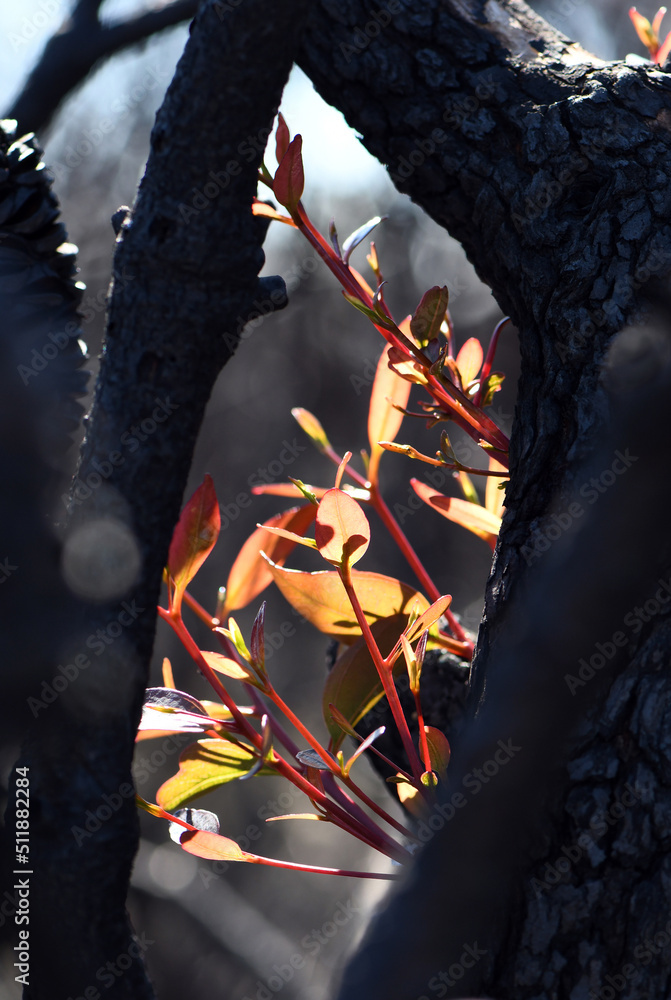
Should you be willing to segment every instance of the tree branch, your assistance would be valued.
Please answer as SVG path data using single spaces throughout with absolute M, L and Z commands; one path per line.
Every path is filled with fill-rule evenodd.
M 17 120 L 22 132 L 31 131 L 41 132 L 47 127 L 59 106 L 74 88 L 80 85 L 97 64 L 128 47 L 148 39 L 154 34 L 194 17 L 198 6 L 198 0 L 176 0 L 160 8 L 124 21 L 111 24 L 101 23 L 98 18 L 101 3 L 97 0 L 91 3 L 80 0 L 72 15 L 48 41 L 37 64 L 33 69 L 20 93 L 7 113 L 7 117 Z
M 213 382 L 236 346 L 246 319 L 260 299 L 273 309 L 287 301 L 282 279 L 259 279 L 264 228 L 250 213 L 257 169 L 292 62 L 296 23 L 301 23 L 306 0 L 291 0 L 280 9 L 270 0 L 250 0 L 221 22 L 214 0 L 203 4 L 153 130 L 150 156 L 133 213 L 126 218 L 117 241 L 108 328 L 98 384 L 72 496 L 70 528 L 64 551 L 64 573 L 82 597 L 69 646 L 63 652 L 68 688 L 41 712 L 24 761 L 31 769 L 31 797 L 37 807 L 31 828 L 31 863 L 36 874 L 31 891 L 31 946 L 40 958 L 31 968 L 30 1000 L 84 994 L 106 963 L 126 954 L 133 964 L 111 989 L 110 996 L 139 998 L 152 995 L 123 909 L 139 829 L 129 772 L 151 653 L 161 579 L 172 531 L 178 516 L 195 441 Z

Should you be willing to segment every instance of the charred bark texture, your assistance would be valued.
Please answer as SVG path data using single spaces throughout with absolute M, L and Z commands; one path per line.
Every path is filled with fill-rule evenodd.
M 220 18 L 216 1 L 203 4 L 152 134 L 150 157 L 134 210 L 126 215 L 118 237 L 106 339 L 95 399 L 71 496 L 70 522 L 63 562 L 80 595 L 80 609 L 71 616 L 70 642 L 63 649 L 61 663 L 70 665 L 66 690 L 54 684 L 56 699 L 41 710 L 21 763 L 30 767 L 32 812 L 31 841 L 31 955 L 30 1000 L 66 1000 L 100 984 L 100 972 L 124 955 L 133 959 L 131 967 L 106 987 L 109 997 L 151 997 L 152 991 L 142 963 L 146 949 L 134 939 L 125 914 L 125 896 L 139 832 L 130 768 L 150 659 L 161 580 L 173 527 L 177 519 L 198 430 L 214 381 L 236 347 L 245 319 L 260 300 L 274 309 L 287 301 L 282 279 L 257 279 L 264 257 L 261 246 L 265 229 L 250 211 L 262 149 L 291 66 L 294 31 L 283 26 L 301 18 L 304 0 L 292 0 L 280 10 L 269 0 L 251 0 Z M 123 454 L 129 434 L 140 443 L 129 460 Z M 123 575 L 135 560 L 135 580 Z
M 486 596 L 486 613 L 472 676 L 472 697 L 482 716 L 465 745 L 455 780 L 497 745 L 491 735 L 534 746 L 535 767 L 509 766 L 526 786 L 526 796 L 482 793 L 450 831 L 433 838 L 409 890 L 398 897 L 346 979 L 342 997 L 414 998 L 445 987 L 449 996 L 582 997 L 611 985 L 607 977 L 624 976 L 623 997 L 665 996 L 671 963 L 669 943 L 636 964 L 637 981 L 621 972 L 662 921 L 667 881 L 667 839 L 659 825 L 667 793 L 664 706 L 669 690 L 666 627 L 627 633 L 627 656 L 608 700 L 597 683 L 584 700 L 567 702 L 560 685 L 556 701 L 522 699 L 525 711 L 556 737 L 559 761 L 528 737 L 531 718 L 513 711 L 507 731 L 491 700 L 502 700 L 500 673 L 520 696 L 520 679 L 533 679 L 528 658 L 550 650 L 542 632 L 535 632 L 539 646 L 520 644 L 516 629 L 533 633 L 540 609 L 533 597 L 536 587 L 555 602 L 552 586 L 582 579 L 580 544 L 561 577 L 545 571 L 544 539 L 573 501 L 585 504 L 584 484 L 595 440 L 613 420 L 613 403 L 599 375 L 613 335 L 646 312 L 653 289 L 671 271 L 671 76 L 657 67 L 602 62 L 568 41 L 516 1 L 390 3 L 374 18 L 361 0 L 315 2 L 299 61 L 326 100 L 340 109 L 371 152 L 386 164 L 394 182 L 463 244 L 475 267 L 519 329 L 523 368 L 511 445 L 512 475 L 506 496 L 507 511 Z M 564 673 L 578 668 L 578 660 L 618 630 L 628 609 L 650 598 L 650 587 L 668 571 L 668 554 L 625 546 L 631 564 L 604 562 L 592 581 L 603 599 L 570 606 L 569 628 L 582 635 L 578 646 L 553 636 L 565 656 Z M 590 823 L 621 796 L 625 785 L 646 790 L 557 886 L 531 896 L 529 886 L 564 845 L 594 834 Z M 487 941 L 487 958 L 451 984 L 430 978 L 461 959 L 468 929 Z M 535 823 L 540 840 L 521 856 L 514 848 L 544 794 L 537 774 L 552 774 L 553 794 Z M 571 729 L 590 714 L 591 723 L 566 770 L 561 761 Z M 404 979 L 399 970 L 417 959 L 418 971 Z M 631 516 L 644 517 L 643 489 Z M 490 824 L 500 827 L 502 846 L 491 840 Z M 515 672 L 510 662 L 511 649 L 523 657 Z M 390 953 L 402 956 L 387 975 Z M 614 533 L 602 551 L 620 543 Z

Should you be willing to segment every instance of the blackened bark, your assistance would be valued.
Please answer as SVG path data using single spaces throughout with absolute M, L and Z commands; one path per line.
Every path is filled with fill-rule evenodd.
M 22 762 L 30 766 L 32 803 L 31 850 L 31 981 L 25 995 L 33 1000 L 65 1000 L 101 983 L 101 969 L 127 955 L 133 963 L 121 976 L 105 983 L 109 997 L 148 997 L 153 994 L 142 964 L 145 949 L 134 939 L 125 914 L 125 896 L 139 829 L 129 773 L 151 652 L 162 573 L 205 406 L 218 373 L 234 351 L 246 318 L 260 301 L 275 309 L 286 302 L 281 279 L 259 280 L 264 227 L 250 215 L 258 164 L 292 61 L 292 47 L 305 2 L 294 0 L 279 7 L 268 0 L 251 0 L 221 20 L 215 1 L 203 4 L 152 134 L 150 157 L 133 212 L 127 216 L 118 238 L 107 334 L 95 399 L 71 497 L 70 527 L 64 550 L 64 572 L 77 586 L 82 600 L 61 663 L 71 665 L 66 690 L 54 684 L 57 700 L 42 709 Z M 134 560 L 138 569 L 134 581 L 126 575 Z
M 577 605 L 552 589 L 561 579 L 537 568 L 562 514 L 576 501 L 587 511 L 584 475 L 597 436 L 612 420 L 612 404 L 598 376 L 612 336 L 644 310 L 652 278 L 665 278 L 671 268 L 670 163 L 671 77 L 660 68 L 601 62 L 570 43 L 518 2 L 457 3 L 440 1 L 386 4 L 383 29 L 361 0 L 315 2 L 299 61 L 327 101 L 342 110 L 370 151 L 386 164 L 395 183 L 462 242 L 471 260 L 519 329 L 522 364 L 504 523 L 486 596 L 486 612 L 472 678 L 473 699 L 482 715 L 455 773 L 480 760 L 493 735 L 521 743 L 538 724 L 562 749 L 576 715 L 561 689 L 554 705 L 523 698 L 513 728 L 504 733 L 495 722 L 504 682 L 518 695 L 542 648 L 555 670 L 577 671 L 579 659 L 620 629 L 629 609 L 646 600 L 668 567 L 667 554 L 624 546 L 630 562 L 613 567 L 605 557 L 618 538 L 604 527 L 601 575 L 607 598 Z M 527 783 L 526 799 L 500 778 L 474 801 L 446 838 L 435 837 L 408 892 L 398 897 L 346 981 L 342 997 L 414 997 L 447 986 L 448 994 L 579 998 L 608 985 L 655 930 L 662 930 L 668 843 L 660 825 L 666 797 L 664 708 L 670 683 L 661 669 L 669 654 L 665 629 L 626 631 L 628 661 L 607 705 L 597 684 L 581 706 L 595 720 L 566 772 L 529 738 L 536 761 L 530 776 L 551 765 L 556 787 L 531 854 L 519 856 L 511 849 L 542 797 L 521 763 L 517 771 Z M 640 798 L 556 890 L 530 894 L 529 858 L 557 859 L 564 842 L 593 834 L 593 820 L 620 796 L 643 766 Z M 665 995 L 671 962 L 667 943 L 642 970 L 638 987 L 627 977 L 625 995 Z M 448 985 L 431 977 L 459 962 L 474 926 L 487 942 L 488 957 Z M 543 592 L 572 633 L 570 643 L 542 632 L 536 593 Z M 580 561 L 591 537 L 583 535 L 563 579 L 587 586 L 590 575 Z M 643 518 L 655 488 L 648 483 L 634 505 L 621 509 L 632 518 Z M 510 627 L 529 615 L 527 647 Z M 498 890 L 507 907 L 503 915 L 487 909 Z M 501 828 L 502 846 L 490 841 L 490 825 Z M 419 971 L 401 975 L 417 958 Z M 478 871 L 489 873 L 484 888 Z

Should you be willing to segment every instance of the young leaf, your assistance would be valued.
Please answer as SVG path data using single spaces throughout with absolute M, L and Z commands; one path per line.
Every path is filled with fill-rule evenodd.
M 452 599 L 450 595 L 442 595 L 428 608 L 411 621 L 405 629 L 406 638 L 411 642 L 421 632 L 431 628 L 434 623 L 443 615 L 450 605 Z
M 346 493 L 339 489 L 334 488 L 325 494 L 317 511 L 315 529 L 315 538 L 317 546 L 323 558 L 337 566 L 353 565 L 363 556 L 370 542 L 370 526 L 360 505 Z
M 486 541 L 494 551 L 501 523 L 501 519 L 488 511 L 486 508 L 464 500 L 445 496 L 427 485 L 415 479 L 410 479 L 411 485 L 420 498 L 448 519 L 463 526 Z
M 451 753 L 449 742 L 443 733 L 439 730 L 433 727 L 425 725 L 424 730 L 426 735 L 432 769 L 441 777 L 445 776 L 449 762 Z
M 341 655 L 327 677 L 322 698 L 323 715 L 331 737 L 334 751 L 338 750 L 344 739 L 342 719 L 352 728 L 383 698 L 384 691 L 377 671 L 365 642 L 362 637 Z M 388 655 L 405 625 L 406 615 L 393 615 L 371 624 L 371 631 L 383 656 Z M 398 660 L 394 667 L 394 674 L 399 677 L 404 669 L 402 661 Z M 337 715 L 332 712 L 331 706 L 335 706 Z
M 317 549 L 317 544 L 315 540 L 310 538 L 304 537 L 296 533 L 283 528 L 267 526 L 265 530 L 275 535 L 312 549 Z M 257 524 L 257 528 L 263 528 L 263 525 Z
M 297 752 L 296 757 L 300 762 L 308 766 L 317 770 L 330 770 L 329 766 L 323 759 L 319 753 L 311 748 Z
M 202 484 L 195 492 L 184 508 L 174 532 L 169 551 L 168 562 L 168 572 L 175 585 L 173 607 L 179 612 L 184 591 L 214 547 L 220 530 L 220 513 L 212 478 L 207 474 Z
M 253 624 L 250 639 L 251 652 L 255 667 L 263 675 L 265 666 L 265 638 L 264 627 L 266 602 L 264 601 L 261 605 Z
M 491 476 L 487 477 L 485 499 L 485 508 L 496 517 L 501 518 L 503 512 L 505 501 L 505 490 L 500 488 L 508 480 L 509 476 L 506 468 L 502 465 L 494 458 L 490 456 L 489 461 L 489 472 L 500 471 L 504 473 L 502 477 Z
M 380 327 L 395 332 L 396 327 L 387 317 L 366 305 L 356 296 L 348 293 L 343 290 L 342 294 L 346 300 L 375 324 Z
M 210 811 L 197 809 L 186 808 L 177 810 L 174 815 L 178 819 L 184 820 L 192 826 L 201 831 L 205 831 L 218 834 L 220 827 L 219 820 L 216 814 Z M 171 822 L 169 828 L 169 835 L 174 842 L 180 844 L 182 836 L 190 832 L 177 822 Z
M 302 159 L 302 137 L 297 134 L 289 144 L 275 174 L 273 189 L 274 194 L 278 201 L 293 214 L 296 210 L 304 189 L 304 175 Z
M 167 657 L 164 657 L 162 665 L 162 674 L 165 687 L 171 688 L 175 688 L 174 678 L 172 668 L 170 661 Z
M 213 789 L 238 778 L 247 773 L 257 763 L 257 754 L 250 749 L 221 739 L 202 739 L 188 748 L 180 755 L 179 772 L 162 784 L 157 793 L 157 801 L 160 806 L 168 811 L 172 811 Z M 276 774 L 275 770 L 265 765 L 261 769 L 260 774 L 271 775 Z
M 383 735 L 386 730 L 386 726 L 380 726 L 367 736 L 354 752 L 342 769 L 344 776 L 348 776 L 352 766 L 361 754 L 366 751 L 379 736 Z
M 306 572 L 284 569 L 268 561 L 273 578 L 286 600 L 305 618 L 321 631 L 346 643 L 353 643 L 361 634 L 357 621 L 338 573 L 334 571 Z M 418 601 L 422 611 L 429 605 L 426 598 L 417 591 L 393 578 L 376 573 L 351 570 L 352 582 L 369 624 L 399 612 L 407 615 L 414 602 Z
M 319 451 L 323 452 L 331 447 L 330 443 L 320 422 L 311 412 L 303 408 L 296 407 L 291 410 L 292 415 L 300 425 L 302 429 L 311 439 Z
M 476 378 L 480 370 L 484 357 L 484 353 L 480 342 L 477 338 L 473 337 L 467 340 L 462 347 L 459 352 L 456 359 L 456 364 L 461 378 L 462 384 L 465 388 Z
M 252 215 L 257 216 L 264 217 L 269 219 L 287 224 L 294 228 L 298 228 L 291 217 L 281 215 L 272 205 L 254 198 L 252 204 Z
M 217 616 L 222 620 L 232 611 L 245 607 L 273 581 L 267 564 L 260 554 L 263 549 L 277 565 L 282 565 L 295 547 L 295 543 L 270 534 L 264 527 L 256 530 L 245 542 L 233 564 L 227 581 L 225 601 Z M 309 529 L 316 515 L 316 507 L 309 504 L 275 515 L 265 522 L 265 526 L 282 527 L 302 535 Z
M 219 834 L 203 831 L 191 832 L 185 831 L 180 841 L 180 846 L 189 853 L 205 859 L 230 862 L 237 861 L 250 861 L 255 857 L 244 853 L 236 842 Z
M 439 336 L 441 326 L 445 319 L 449 296 L 447 287 L 434 286 L 425 293 L 415 311 L 410 323 L 411 332 L 419 345 L 423 347 Z
M 233 659 L 216 652 L 200 650 L 201 654 L 212 670 L 230 678 L 254 684 L 258 683 L 250 669 Z
M 144 707 L 167 711 L 178 711 L 194 713 L 201 715 L 206 714 L 201 702 L 189 693 L 166 687 L 153 687 L 145 690 Z
M 396 407 L 406 408 L 408 402 L 411 386 L 410 382 L 402 378 L 390 368 L 389 347 L 385 346 L 379 359 L 371 393 L 368 418 L 368 435 L 371 451 L 371 455 L 368 470 L 368 478 L 373 483 L 377 483 L 379 462 L 384 451 L 379 444 L 381 440 L 394 441 L 403 420 L 403 415 Z
M 386 217 L 375 216 L 352 233 L 344 242 L 342 248 L 342 259 L 345 264 L 348 263 L 352 252 Z
M 278 118 L 276 132 L 276 159 L 278 164 L 281 162 L 290 144 L 290 133 L 287 125 L 282 113 L 278 113 Z

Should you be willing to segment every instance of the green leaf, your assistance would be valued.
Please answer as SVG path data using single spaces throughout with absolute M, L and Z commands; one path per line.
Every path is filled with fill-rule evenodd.
M 434 286 L 425 293 L 417 307 L 410 323 L 411 332 L 421 347 L 425 347 L 429 342 L 437 338 L 440 332 L 440 327 L 445 319 L 449 296 L 447 286 Z
M 343 730 L 331 713 L 329 705 L 333 704 L 352 728 L 382 699 L 384 693 L 378 672 L 362 637 L 341 655 L 327 678 L 322 699 L 324 719 L 333 741 L 334 753 L 340 747 L 345 737 Z M 373 623 L 371 630 L 382 655 L 386 656 L 394 646 L 406 623 L 406 615 L 397 614 Z M 394 667 L 394 676 L 402 675 L 404 668 L 403 661 L 399 659 Z
M 242 777 L 257 764 L 257 754 L 251 750 L 222 739 L 204 739 L 190 746 L 181 754 L 178 773 L 162 784 L 157 793 L 157 802 L 165 810 L 172 811 L 221 785 Z M 273 775 L 277 773 L 274 769 L 264 765 L 259 774 Z

